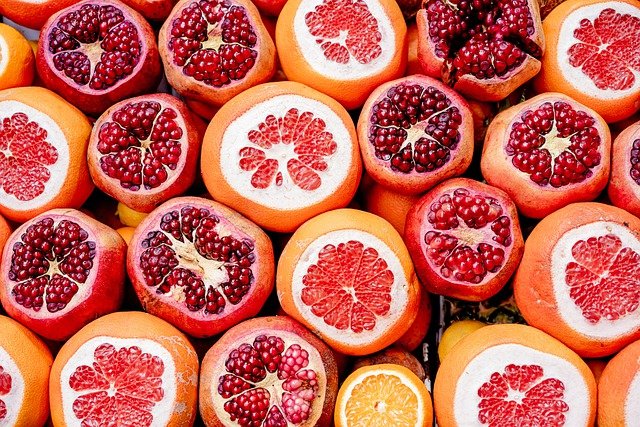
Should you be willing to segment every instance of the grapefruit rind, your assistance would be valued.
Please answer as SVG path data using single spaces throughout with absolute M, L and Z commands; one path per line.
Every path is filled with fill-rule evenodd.
M 330 232 L 320 236 L 308 244 L 300 256 L 292 275 L 292 290 L 293 300 L 297 309 L 314 330 L 321 330 L 326 338 L 335 342 L 348 342 L 350 346 L 366 345 L 384 337 L 386 331 L 394 326 L 403 315 L 403 310 L 408 304 L 408 295 L 406 290 L 410 288 L 409 278 L 405 276 L 405 270 L 398 257 L 390 247 L 376 236 L 361 230 L 344 229 Z M 394 279 L 390 292 L 390 309 L 384 317 L 376 317 L 376 323 L 373 329 L 357 333 L 351 330 L 341 330 L 326 323 L 322 317 L 316 316 L 309 307 L 302 301 L 303 279 L 310 267 L 318 262 L 318 255 L 325 246 L 349 242 L 350 241 L 358 241 L 368 248 L 372 248 L 378 252 L 379 259 L 384 260 L 387 264 L 387 269 L 393 273 Z
M 582 67 L 574 67 L 569 62 L 569 48 L 577 43 L 584 43 L 574 37 L 574 30 L 580 28 L 581 21 L 587 20 L 593 23 L 603 10 L 610 8 L 621 14 L 627 14 L 640 18 L 640 9 L 628 3 L 613 1 L 584 6 L 576 9 L 565 18 L 558 34 L 557 57 L 559 68 L 563 75 L 563 79 L 571 85 L 576 91 L 594 96 L 600 99 L 612 100 L 629 97 L 640 92 L 640 72 L 631 69 L 635 77 L 635 84 L 627 90 L 604 90 L 600 88 L 582 71 Z
M 311 12 L 315 12 L 317 7 L 327 3 L 327 0 L 305 0 L 300 3 L 293 20 L 293 30 L 299 50 L 304 59 L 314 71 L 323 76 L 341 81 L 357 80 L 376 75 L 386 69 L 391 63 L 395 55 L 396 35 L 389 19 L 381 3 L 376 0 L 370 0 L 362 1 L 376 20 L 381 39 L 378 43 L 382 51 L 378 57 L 366 63 L 361 63 L 355 60 L 350 53 L 349 60 L 345 65 L 327 59 L 321 45 L 311 33 L 305 21 L 306 16 Z M 345 31 L 340 31 L 340 37 L 332 40 L 344 46 Z M 339 3 L 334 7 L 340 7 Z
M 640 242 L 631 230 L 618 223 L 607 221 L 597 221 L 574 228 L 564 233 L 556 243 L 551 254 L 551 260 L 550 269 L 554 296 L 556 300 L 556 306 L 562 308 L 557 311 L 562 320 L 571 328 L 581 334 L 596 339 L 624 337 L 640 329 L 640 310 L 636 309 L 612 321 L 603 316 L 595 324 L 588 321 L 575 301 L 570 295 L 570 288 L 566 281 L 566 268 L 568 263 L 575 262 L 572 252 L 572 247 L 579 241 L 585 241 L 590 238 L 611 235 L 617 236 L 620 240 L 623 248 L 629 248 L 640 255 Z M 640 304 L 640 287 L 638 291 L 639 298 L 636 304 Z
M 302 369 L 313 369 L 317 374 L 318 387 L 309 413 L 314 415 L 307 420 L 295 425 L 299 427 L 313 427 L 322 415 L 322 410 L 326 396 L 327 380 L 325 375 L 320 373 L 324 368 L 323 360 L 318 350 L 296 334 L 279 329 L 258 329 L 239 337 L 235 341 L 239 345 L 243 343 L 252 344 L 257 337 L 262 335 L 269 336 L 275 335 L 283 340 L 285 350 L 293 344 L 297 344 L 309 354 L 309 364 Z M 206 388 L 211 392 L 206 397 L 210 402 L 222 424 L 226 426 L 236 426 L 238 421 L 232 421 L 229 414 L 223 408 L 220 400 L 228 401 L 233 398 L 223 399 L 218 392 L 218 379 L 228 372 L 225 366 L 229 353 L 235 349 L 230 347 L 224 357 L 219 357 L 208 372 L 219 373 L 211 380 L 215 382 Z M 263 387 L 268 390 L 271 396 L 269 407 L 276 406 L 281 408 L 280 401 L 283 392 L 282 385 L 284 380 L 274 379 L 275 374 L 267 374 L 266 379 L 255 384 L 257 388 Z M 244 392 L 240 392 L 232 397 L 239 396 Z
M 416 421 L 415 426 L 425 426 L 431 420 L 426 420 L 425 417 L 427 410 L 426 402 L 420 397 L 423 393 L 417 388 L 415 383 L 409 380 L 403 375 L 396 370 L 391 370 L 382 367 L 374 369 L 364 369 L 359 372 L 357 370 L 349 380 L 349 384 L 340 391 L 344 396 L 340 401 L 340 405 L 336 407 L 336 411 L 340 419 L 340 425 L 345 426 L 350 426 L 352 421 L 346 415 L 347 413 L 346 406 L 355 388 L 361 386 L 362 382 L 368 377 L 373 376 L 384 376 L 397 378 L 403 386 L 407 387 L 413 393 L 417 401 L 416 414 Z
M 49 203 L 59 194 L 67 176 L 70 162 L 70 153 L 67 139 L 61 128 L 51 117 L 30 106 L 15 100 L 0 101 L 0 121 L 10 119 L 14 114 L 21 113 L 26 115 L 30 123 L 36 123 L 40 129 L 46 131 L 46 141 L 57 150 L 57 160 L 51 165 L 44 165 L 51 175 L 44 185 L 44 191 L 30 200 L 19 200 L 15 195 L 7 193 L 4 189 L 0 187 L 0 205 L 10 206 L 13 211 L 27 211 L 37 209 Z M 4 158 L 8 152 L 3 151 Z M 4 142 L 8 145 L 12 140 Z M 12 151 L 9 146 L 8 153 Z
M 8 394 L 0 395 L 0 399 L 4 402 L 7 412 L 4 418 L 0 419 L 0 425 L 5 426 L 11 426 L 16 425 L 17 419 L 20 413 L 25 395 L 25 385 L 23 377 L 18 366 L 9 353 L 4 348 L 0 346 L 0 365 L 11 378 L 11 387 Z
M 5 38 L 0 34 L 0 77 L 5 71 L 11 61 L 11 51 Z
M 305 208 L 320 203 L 324 200 L 330 198 L 345 181 L 355 161 L 352 154 L 355 142 L 339 116 L 323 103 L 303 96 L 286 94 L 275 96 L 255 105 L 229 124 L 220 141 L 220 169 L 225 180 L 243 197 L 253 202 L 271 209 L 286 211 L 292 211 Z M 312 191 L 304 190 L 294 183 L 286 169 L 286 163 L 288 159 L 294 158 L 293 147 L 289 150 L 282 152 L 282 157 L 278 158 L 282 181 L 280 186 L 273 184 L 263 189 L 254 187 L 251 183 L 251 178 L 255 171 L 245 171 L 240 166 L 241 159 L 240 150 L 245 147 L 260 147 L 248 140 L 248 130 L 255 129 L 269 114 L 281 119 L 292 107 L 301 112 L 312 112 L 315 118 L 323 120 L 326 125 L 325 132 L 330 132 L 338 147 L 333 154 L 323 158 L 327 163 L 327 169 L 318 173 L 322 183 L 318 188 Z M 268 148 L 265 152 L 268 159 L 270 154 Z
M 629 427 L 636 427 L 640 426 L 640 407 L 638 403 L 640 399 L 640 372 L 637 371 L 630 383 L 626 394 L 626 398 L 624 402 L 624 417 L 625 425 Z
M 482 399 L 478 392 L 482 385 L 490 380 L 494 372 L 502 373 L 505 367 L 512 364 L 519 365 L 537 365 L 542 367 L 544 371 L 544 378 L 555 378 L 561 380 L 565 387 L 562 400 L 569 405 L 569 410 L 563 414 L 567 417 L 564 426 L 585 426 L 589 425 L 590 405 L 590 395 L 589 388 L 581 373 L 574 365 L 563 358 L 519 344 L 507 343 L 490 347 L 477 354 L 465 367 L 455 386 L 454 404 L 453 413 L 458 426 L 479 426 L 483 425 L 479 420 L 479 411 L 471 408 L 478 408 Z
M 164 365 L 164 370 L 161 377 L 161 386 L 164 393 L 162 399 L 154 405 L 151 412 L 153 419 L 151 426 L 156 427 L 167 425 L 174 413 L 176 398 L 176 378 L 183 373 L 176 372 L 175 362 L 170 352 L 157 342 L 150 339 L 140 338 L 121 338 L 106 336 L 96 336 L 79 346 L 75 353 L 70 357 L 62 368 L 59 379 L 60 383 L 62 402 L 62 410 L 64 419 L 67 426 L 80 426 L 81 422 L 73 412 L 74 401 L 80 396 L 85 395 L 94 391 L 75 392 L 70 386 L 70 379 L 78 367 L 83 365 L 92 366 L 94 362 L 94 351 L 102 344 L 111 344 L 117 349 L 135 346 L 141 349 L 143 353 L 148 353 L 153 356 L 157 356 L 161 358 Z

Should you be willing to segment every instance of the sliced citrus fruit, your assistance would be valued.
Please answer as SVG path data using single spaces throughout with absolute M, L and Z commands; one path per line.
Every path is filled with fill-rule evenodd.
M 526 241 L 524 255 L 513 282 L 517 305 L 528 323 L 554 336 L 584 357 L 599 357 L 612 354 L 640 336 L 640 219 L 619 208 L 598 203 L 575 203 L 555 212 L 538 223 Z
M 640 121 L 629 126 L 620 133 L 614 141 L 612 149 L 611 164 L 611 175 L 608 187 L 608 194 L 611 201 L 614 205 L 626 210 L 636 216 L 640 216 Z
M 31 85 L 33 81 L 35 73 L 35 55 L 28 40 L 14 28 L 6 24 L 0 23 L 0 90 L 14 87 L 27 86 Z
M 440 427 L 501 426 L 592 426 L 595 418 L 596 400 L 596 385 L 592 373 L 580 357 L 556 339 L 530 326 L 503 324 L 483 327 L 462 339 L 442 362 L 436 376 L 434 388 L 434 404 L 437 422 Z
M 640 410 L 637 405 L 640 398 L 640 341 L 636 341 L 622 350 L 608 362 L 601 375 L 598 385 L 598 426 L 603 427 L 626 426 L 639 426 Z
M 630 116 L 640 108 L 640 6 L 636 0 L 568 0 L 555 8 L 544 20 L 543 27 L 546 40 L 546 52 L 542 59 L 541 71 L 535 80 L 535 87 L 540 93 L 551 91 L 564 93 L 598 112 L 608 122 L 615 122 Z
M 431 426 L 433 422 L 433 412 L 430 395 L 424 383 L 411 371 L 406 367 L 393 364 L 382 364 L 358 368 L 343 383 L 338 393 L 334 417 L 335 427 L 362 427 L 366 426 L 377 427 L 391 426 L 398 427 L 424 427 Z
M 49 375 L 53 359 L 51 353 L 45 344 L 33 333 L 25 327 L 8 317 L 0 316 L 0 381 L 0 426 L 43 426 L 49 415 Z
M 65 343 L 56 357 L 51 371 L 50 382 L 50 396 L 52 421 L 55 426 L 137 426 L 192 425 L 195 420 L 199 366 L 198 359 L 194 349 L 185 336 L 165 321 L 143 312 L 119 312 L 102 317 L 87 325 Z
M 381 218 L 366 212 L 350 209 L 340 209 L 321 214 L 300 226 L 285 247 L 278 262 L 276 283 L 278 296 L 282 307 L 288 314 L 305 324 L 336 350 L 345 354 L 360 355 L 373 353 L 394 342 L 408 330 L 417 315 L 419 300 L 419 285 L 408 252 L 400 236 L 391 224 Z
M 60 207 L 78 207 L 83 204 L 93 189 L 86 162 L 88 138 L 91 132 L 91 125 L 87 118 L 78 110 L 59 96 L 46 89 L 37 87 L 24 87 L 0 91 L 0 213 L 11 220 L 23 222 L 49 209 Z
M 276 44 L 283 70 L 289 80 L 301 82 L 333 97 L 349 109 L 360 107 L 373 89 L 381 83 L 402 76 L 405 70 L 407 58 L 407 28 L 400 9 L 394 0 L 289 0 L 279 14 L 276 31 Z
M 201 167 L 204 183 L 213 198 L 235 209 L 266 229 L 290 233 L 306 220 L 324 211 L 347 206 L 357 189 L 362 169 L 353 122 L 345 109 L 333 99 L 300 83 L 290 82 L 277 82 L 257 86 L 242 93 L 223 106 L 211 121 L 203 141 Z

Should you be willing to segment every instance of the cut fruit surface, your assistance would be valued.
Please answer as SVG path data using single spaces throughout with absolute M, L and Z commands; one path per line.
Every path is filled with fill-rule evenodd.
M 257 226 L 231 209 L 210 200 L 192 197 L 173 198 L 148 215 L 137 228 L 129 246 L 127 268 L 137 294 L 145 310 L 168 321 L 180 329 L 194 336 L 202 337 L 214 335 L 227 329 L 241 320 L 257 314 L 273 288 L 274 264 L 272 245 L 267 235 Z
M 191 425 L 195 419 L 199 365 L 196 353 L 184 335 L 163 320 L 142 312 L 119 312 L 101 318 L 89 324 L 70 339 L 61 349 L 52 368 L 50 382 L 52 409 L 52 418 L 54 425 L 76 426 L 85 425 L 134 425 L 138 426 L 175 425 Z
M 384 83 L 371 93 L 364 106 L 358 121 L 358 138 L 365 168 L 370 176 L 380 184 L 392 190 L 407 194 L 422 193 L 445 179 L 462 174 L 470 164 L 473 153 L 473 120 L 467 102 L 452 90 L 440 82 L 430 77 L 415 75 Z
M 93 189 L 93 184 L 88 174 L 86 158 L 88 140 L 91 130 L 91 125 L 88 120 L 81 112 L 54 93 L 40 87 L 25 87 L 0 91 L 0 212 L 6 217 L 15 221 L 23 222 L 51 208 L 64 207 L 78 207 L 86 200 Z
M 388 222 L 374 215 L 350 209 L 341 209 L 320 215 L 302 225 L 294 234 L 284 250 L 278 264 L 277 277 L 278 296 L 284 310 L 290 315 L 317 332 L 327 343 L 340 352 L 357 355 L 373 353 L 392 343 L 407 331 L 417 314 L 419 300 L 417 280 L 407 251 L 399 235 Z
M 283 232 L 291 232 L 307 219 L 324 211 L 346 206 L 356 192 L 362 169 L 354 127 L 351 118 L 341 105 L 327 96 L 299 83 L 279 82 L 261 85 L 246 91 L 223 106 L 210 123 L 203 142 L 201 165 L 204 182 L 213 198 L 237 210 L 267 229 Z
M 592 373 L 582 359 L 559 341 L 532 327 L 521 325 L 491 325 L 479 329 L 462 339 L 442 362 L 437 374 L 434 389 L 434 405 L 438 424 L 444 427 L 463 426 L 504 426 L 527 425 L 570 426 L 592 426 L 595 418 L 596 386 Z
M 601 375 L 598 385 L 598 425 L 603 427 L 626 426 L 635 427 L 639 425 L 639 414 L 636 403 L 640 397 L 640 341 L 636 341 L 623 349 L 608 362 Z
M 640 242 L 638 234 L 640 220 L 627 212 L 615 207 L 594 203 L 582 203 L 570 205 L 543 219 L 532 232 L 525 245 L 525 252 L 520 266 L 514 280 L 514 291 L 518 305 L 527 322 L 551 334 L 585 357 L 598 357 L 612 354 L 630 342 L 640 337 L 640 286 Z
M 522 256 L 523 240 L 515 205 L 506 193 L 496 188 L 465 178 L 456 178 L 444 182 L 431 190 L 416 203 L 408 213 L 405 229 L 405 240 L 419 276 L 427 289 L 431 292 L 465 300 L 482 301 L 496 294 L 506 283 L 515 271 Z
M 611 167 L 611 176 L 608 188 L 608 194 L 611 201 L 614 205 L 619 207 L 628 211 L 636 216 L 640 216 L 640 122 L 636 122 L 631 125 L 621 132 L 613 143 Z
M 48 379 L 53 359 L 51 353 L 45 344 L 33 333 L 17 322 L 5 316 L 0 316 L 0 327 L 2 331 L 0 335 L 0 425 L 7 426 L 43 426 L 49 415 Z
M 603 116 L 607 122 L 615 122 L 630 116 L 640 108 L 640 14 L 640 7 L 635 0 L 569 0 L 555 8 L 545 20 L 543 25 L 547 41 L 547 52 L 542 60 L 542 70 L 535 82 L 536 88 L 539 92 L 553 91 L 562 92 L 593 109 Z
M 395 0 L 295 0 L 288 1 L 279 16 L 276 31 L 276 42 L 283 70 L 288 79 L 306 84 L 336 99 L 348 109 L 356 108 L 362 105 L 370 92 L 381 83 L 404 75 L 407 58 L 406 24 Z
M 535 218 L 541 218 L 569 203 L 594 200 L 607 185 L 610 168 L 611 136 L 607 124 L 598 113 L 561 93 L 544 93 L 500 112 L 489 125 L 482 154 L 481 165 L 482 174 L 488 183 L 504 190 L 514 201 L 523 215 Z
M 286 316 L 255 318 L 241 323 L 229 330 L 206 354 L 202 366 L 200 393 L 200 411 L 206 426 L 270 426 L 329 427 L 337 390 L 337 379 L 336 362 L 331 351 L 316 337 L 299 324 Z
M 336 427 L 372 426 L 380 427 L 393 425 L 399 427 L 425 427 L 433 424 L 433 415 L 431 397 L 426 387 L 416 375 L 406 367 L 393 364 L 379 364 L 357 368 L 343 383 L 338 394 L 334 418 Z

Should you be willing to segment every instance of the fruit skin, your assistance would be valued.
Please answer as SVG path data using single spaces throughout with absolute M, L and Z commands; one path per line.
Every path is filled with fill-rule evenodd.
M 82 212 L 72 209 L 52 209 L 17 228 L 5 244 L 0 269 L 0 301 L 7 314 L 39 335 L 54 341 L 65 341 L 88 323 L 101 316 L 116 311 L 120 308 L 124 293 L 126 243 L 116 231 L 97 221 Z M 83 228 L 94 235 L 88 238 L 95 241 L 97 250 L 100 251 L 93 260 L 93 267 L 86 283 L 78 285 L 90 289 L 86 299 L 62 315 L 58 315 L 54 318 L 32 316 L 33 311 L 14 302 L 11 292 L 14 282 L 8 276 L 11 267 L 13 252 L 13 245 L 18 241 L 29 226 L 43 218 L 53 218 L 57 221 L 68 220 L 76 222 Z
M 210 104 L 209 108 L 221 106 L 238 94 L 255 85 L 269 81 L 276 71 L 276 51 L 274 43 L 261 20 L 257 9 L 250 0 L 233 0 L 232 4 L 240 5 L 246 9 L 258 41 L 253 49 L 258 50 L 258 56 L 254 65 L 242 79 L 218 88 L 207 85 L 183 74 L 183 68 L 178 66 L 173 63 L 174 56 L 169 48 L 169 44 L 171 37 L 171 27 L 181 11 L 197 1 L 194 0 L 180 0 L 174 7 L 171 13 L 162 26 L 159 32 L 158 41 L 160 56 L 164 65 L 164 71 L 168 82 L 181 96 L 194 101 L 198 101 L 205 104 L 202 109 L 206 111 L 206 104 Z
M 161 205 L 147 216 L 138 226 L 129 244 L 127 254 L 127 272 L 144 310 L 167 321 L 192 337 L 204 338 L 220 333 L 243 320 L 257 315 L 274 288 L 274 271 L 273 248 L 269 237 L 256 225 L 235 211 L 217 202 L 197 197 L 175 197 Z M 186 306 L 179 308 L 169 303 L 166 298 L 159 298 L 155 290 L 144 282 L 138 263 L 142 249 L 142 241 L 146 236 L 151 227 L 158 228 L 159 214 L 168 210 L 194 205 L 206 207 L 218 215 L 225 218 L 254 241 L 254 253 L 258 253 L 262 259 L 254 268 L 255 280 L 250 290 L 232 312 L 228 315 L 229 303 L 222 314 L 208 319 L 198 313 L 190 316 Z
M 438 347 L 438 355 L 441 363 L 449 353 L 450 354 L 455 345 L 466 336 L 487 325 L 481 321 L 473 320 L 460 320 L 454 322 L 447 327 L 441 337 Z
M 176 98 L 170 95 L 162 93 L 157 93 L 127 99 L 113 105 L 102 114 L 95 123 L 91 134 L 87 157 L 90 174 L 96 186 L 102 191 L 135 211 L 146 213 L 150 212 L 162 203 L 187 191 L 196 179 L 198 159 L 203 135 L 187 106 Z M 173 120 L 179 125 L 184 127 L 180 146 L 182 151 L 178 165 L 182 170 L 171 171 L 176 175 L 170 175 L 165 182 L 155 189 L 141 189 L 137 191 L 131 191 L 122 187 L 117 179 L 111 178 L 101 169 L 100 160 L 104 155 L 98 151 L 99 137 L 101 128 L 105 123 L 113 122 L 113 114 L 130 104 L 141 102 L 158 102 L 163 110 L 169 107 L 179 115 Z
M 4 16 L 17 24 L 31 29 L 38 30 L 44 25 L 48 17 L 62 9 L 71 6 L 77 2 L 77 0 L 47 0 L 39 2 L 26 1 L 22 0 L 3 0 L 0 4 L 0 15 Z
M 408 351 L 411 352 L 415 351 L 424 341 L 429 329 L 431 322 L 432 309 L 431 304 L 430 295 L 425 289 L 423 285 L 418 286 L 419 298 L 419 305 L 416 317 L 408 331 L 397 340 L 393 345 L 403 348 Z
M 514 292 L 516 303 L 527 323 L 548 333 L 563 342 L 582 357 L 600 357 L 612 354 L 631 342 L 640 338 L 640 325 L 630 333 L 613 338 L 591 338 L 581 334 L 571 328 L 559 315 L 560 306 L 554 297 L 551 272 L 551 254 L 558 239 L 567 232 L 582 225 L 604 220 L 616 223 L 626 228 L 640 240 L 640 219 L 623 210 L 616 207 L 593 202 L 571 204 L 544 218 L 533 230 L 526 241 L 524 255 L 513 280 Z
M 150 21 L 154 21 L 163 22 L 169 15 L 177 1 L 178 0 L 121 0 L 121 1 L 137 11 Z
M 365 169 L 370 176 L 379 184 L 389 189 L 403 194 L 412 195 L 423 193 L 445 179 L 463 174 L 471 163 L 474 148 L 473 129 L 473 119 L 467 101 L 441 82 L 430 77 L 422 75 L 412 75 L 384 83 L 371 92 L 364 105 L 357 124 L 358 139 Z M 403 83 L 410 84 L 419 84 L 424 87 L 432 87 L 444 93 L 460 111 L 462 122 L 459 127 L 460 139 L 455 149 L 451 150 L 450 158 L 445 165 L 433 171 L 421 173 L 414 170 L 409 173 L 397 172 L 392 170 L 389 161 L 382 161 L 376 157 L 374 145 L 368 140 L 371 127 L 370 118 L 376 104 L 385 97 L 388 90 Z
M 84 112 L 89 115 L 96 116 L 102 113 L 115 103 L 129 97 L 150 92 L 156 88 L 162 75 L 162 67 L 153 30 L 143 16 L 128 6 L 116 0 L 84 0 L 51 16 L 47 21 L 41 31 L 42 35 L 39 39 L 36 63 L 38 74 L 45 86 L 57 93 Z M 48 48 L 48 34 L 61 16 L 72 10 L 78 10 L 85 4 L 111 5 L 122 10 L 138 30 L 142 49 L 139 61 L 129 76 L 121 80 L 109 89 L 101 92 L 86 91 L 69 83 L 68 79 L 62 77 L 53 64 Z
M 391 27 L 397 30 L 394 49 L 395 54 L 387 67 L 375 75 L 368 76 L 354 84 L 354 80 L 331 78 L 318 73 L 304 58 L 301 52 L 304 48 L 293 42 L 297 39 L 293 23 L 297 10 L 304 0 L 288 0 L 281 12 L 276 27 L 276 44 L 283 70 L 288 79 L 306 84 L 332 97 L 342 104 L 347 110 L 353 110 L 363 105 L 371 91 L 384 82 L 401 77 L 404 73 L 407 65 L 408 48 L 407 27 L 399 7 L 395 0 L 378 0 L 391 22 Z M 282 52 L 287 52 L 286 57 Z M 313 36 L 309 36 L 311 41 Z
M 116 213 L 117 217 L 121 221 L 123 225 L 130 227 L 137 227 L 143 219 L 147 217 L 147 213 L 140 212 L 135 210 L 120 202 L 118 202 Z
M 229 349 L 237 347 L 247 335 L 252 337 L 262 333 L 272 335 L 277 335 L 278 331 L 293 333 L 308 343 L 318 351 L 322 359 L 326 381 L 325 401 L 322 414 L 316 423 L 316 427 L 330 427 L 332 418 L 336 395 L 338 391 L 338 377 L 336 361 L 333 352 L 320 340 L 301 324 L 287 316 L 267 316 L 243 321 L 227 331 L 207 352 L 202 362 L 200 377 L 199 401 L 200 413 L 207 427 L 226 427 L 217 417 L 212 396 L 217 396 L 218 378 L 222 373 L 214 369 L 217 360 L 227 356 Z
M 395 346 L 391 346 L 377 353 L 371 355 L 356 359 L 353 368 L 354 371 L 364 366 L 380 365 L 389 363 L 402 366 L 410 370 L 422 381 L 425 381 L 426 375 L 424 368 L 415 356 L 408 352 L 408 351 Z
M 198 376 L 199 364 L 195 350 L 186 337 L 179 331 L 166 322 L 147 313 L 135 311 L 124 311 L 110 314 L 93 321 L 84 327 L 64 344 L 57 355 L 52 367 L 49 381 L 51 409 L 51 418 L 54 426 L 67 426 L 64 418 L 60 379 L 62 371 L 68 361 L 84 343 L 95 337 L 111 337 L 137 339 L 146 339 L 155 341 L 167 349 L 173 356 L 176 367 L 176 401 L 173 408 L 166 408 L 174 414 L 168 425 L 173 427 L 193 425 L 196 415 Z
M 70 152 L 67 180 L 60 190 L 59 194 L 42 207 L 25 210 L 20 210 L 18 206 L 4 206 L 0 204 L 0 213 L 9 219 L 18 222 L 24 222 L 51 208 L 79 208 L 87 199 L 95 187 L 90 178 L 86 160 L 87 145 L 92 125 L 84 114 L 64 99 L 50 90 L 39 87 L 23 87 L 0 91 L 0 101 L 15 100 L 33 108 L 52 118 L 60 128 L 69 144 Z M 73 155 L 74 148 L 81 152 L 77 155 Z
M 610 170 L 611 144 L 611 137 L 609 129 L 606 123 L 597 113 L 563 94 L 550 92 L 542 94 L 500 112 L 493 120 L 488 127 L 481 159 L 481 174 L 488 183 L 505 191 L 512 198 L 522 215 L 532 218 L 542 218 L 564 206 L 576 202 L 584 202 L 594 200 L 606 187 Z M 593 174 L 582 182 L 557 189 L 552 187 L 542 187 L 531 180 L 529 175 L 516 169 L 504 148 L 511 132 L 511 124 L 525 111 L 542 105 L 546 101 L 552 102 L 559 101 L 564 101 L 573 107 L 586 112 L 594 118 L 601 137 L 602 158 L 598 166 L 591 168 Z
M 285 4 L 286 4 L 287 0 L 251 0 L 261 12 L 271 17 L 277 18 Z
M 587 425 L 592 426 L 595 420 L 596 394 L 596 384 L 590 369 L 580 357 L 560 342 L 541 331 L 529 326 L 514 324 L 496 324 L 481 328 L 462 339 L 455 347 L 456 351 L 451 353 L 442 361 L 434 385 L 434 406 L 438 425 L 444 427 L 457 426 L 454 413 L 454 398 L 457 386 L 457 379 L 464 375 L 468 364 L 479 354 L 490 347 L 505 344 L 517 344 L 562 358 L 573 364 L 579 370 L 586 382 L 586 387 L 589 391 L 590 403 L 589 421 Z
M 574 87 L 573 81 L 563 77 L 557 58 L 559 54 L 557 45 L 559 32 L 565 18 L 569 14 L 583 7 L 606 2 L 606 0 L 567 0 L 556 6 L 545 18 L 543 22 L 543 30 L 546 35 L 546 52 L 542 59 L 542 66 L 540 72 L 533 81 L 534 87 L 537 93 L 552 92 L 561 92 L 596 111 L 609 123 L 620 121 L 630 116 L 640 109 L 640 94 L 620 98 L 604 99 L 596 97 L 592 93 L 583 90 L 583 86 L 578 81 Z M 638 7 L 638 2 L 634 0 L 615 0 L 616 3 L 627 3 Z M 584 78 L 589 79 L 585 74 Z
M 608 189 L 608 195 L 613 205 L 617 206 L 628 211 L 636 216 L 640 216 L 640 185 L 633 181 L 630 175 L 630 168 L 633 164 L 631 160 L 631 152 L 635 140 L 640 139 L 640 121 L 626 128 L 619 135 L 614 141 L 612 151 L 611 174 Z
M 25 387 L 23 405 L 14 426 L 41 426 L 45 424 L 49 415 L 49 388 L 48 384 L 50 371 L 53 360 L 50 350 L 40 338 L 28 329 L 9 317 L 0 315 L 0 349 L 5 350 L 17 365 L 24 380 Z
M 623 349 L 608 362 L 601 375 L 598 385 L 598 405 L 597 426 L 604 427 L 624 426 L 631 422 L 635 422 L 635 420 L 630 420 L 625 417 L 626 407 L 637 399 L 637 395 L 633 396 L 629 395 L 630 388 L 633 381 L 640 371 L 640 341 L 636 341 Z
M 10 42 L 9 51 L 0 51 L 7 62 L 5 70 L 4 68 L 5 75 L 1 76 L 0 81 L 0 90 L 13 87 L 28 86 L 32 84 L 35 73 L 35 56 L 26 38 L 15 29 L 6 24 L 0 23 L 0 38 Z M 0 16 L 2 14 L 0 9 Z
M 265 229 L 278 232 L 292 232 L 305 221 L 325 211 L 345 207 L 352 199 L 358 188 L 362 171 L 362 165 L 358 151 L 357 138 L 352 119 L 340 104 L 326 95 L 300 83 L 288 81 L 262 84 L 247 90 L 222 107 L 209 124 L 203 140 L 201 158 L 201 168 L 205 186 L 214 199 L 238 211 Z M 315 204 L 293 211 L 275 209 L 245 198 L 233 186 L 233 181 L 227 181 L 219 165 L 228 160 L 221 158 L 220 151 L 221 141 L 228 126 L 247 110 L 260 103 L 276 96 L 290 94 L 299 95 L 322 103 L 328 106 L 341 121 L 353 141 L 351 154 L 352 160 L 348 175 L 340 186 L 331 195 Z
M 329 345 L 334 350 L 349 355 L 367 355 L 383 349 L 404 335 L 411 326 L 417 315 L 419 303 L 419 283 L 405 245 L 401 237 L 386 220 L 369 213 L 352 209 L 338 209 L 319 215 L 305 223 L 297 229 L 282 252 L 277 264 L 276 281 L 277 296 L 284 311 L 289 315 L 309 328 Z M 406 291 L 408 295 L 408 299 L 404 314 L 398 320 L 396 325 L 387 330 L 386 334 L 367 344 L 351 345 L 347 342 L 340 342 L 328 336 L 321 330 L 317 330 L 303 315 L 297 308 L 291 291 L 293 275 L 295 268 L 307 246 L 319 237 L 334 231 L 351 229 L 373 234 L 384 242 L 397 256 L 402 266 L 409 287 Z M 326 329 L 334 326 L 325 325 Z
M 407 220 L 405 228 L 405 242 L 414 262 L 417 274 L 428 291 L 436 294 L 448 296 L 468 301 L 484 301 L 499 292 L 516 270 L 524 250 L 524 243 L 520 227 L 517 210 L 511 199 L 506 193 L 499 189 L 480 182 L 466 178 L 454 178 L 441 183 L 426 194 L 413 206 L 407 215 Z M 488 280 L 480 284 L 475 284 L 446 279 L 436 272 L 429 262 L 422 246 L 424 241 L 425 229 L 422 225 L 427 223 L 427 216 L 432 203 L 443 194 L 452 192 L 459 187 L 497 199 L 504 210 L 504 214 L 510 219 L 512 242 L 510 246 L 510 252 L 499 271 Z

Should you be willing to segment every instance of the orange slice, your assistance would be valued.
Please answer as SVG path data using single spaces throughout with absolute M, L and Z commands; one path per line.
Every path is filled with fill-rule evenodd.
M 27 86 L 31 85 L 33 81 L 35 73 L 35 55 L 28 40 L 14 28 L 6 24 L 0 23 L 0 90 L 14 87 Z
M 636 341 L 622 350 L 608 362 L 601 375 L 598 385 L 598 423 L 599 427 L 630 426 L 637 425 L 640 418 L 640 409 L 637 404 L 640 399 L 640 341 Z
M 280 13 L 276 29 L 276 45 L 283 71 L 289 80 L 301 82 L 329 95 L 337 100 L 349 110 L 362 106 L 370 92 L 381 83 L 400 77 L 405 71 L 407 60 L 407 27 L 399 7 L 395 0 L 289 0 Z
M 314 331 L 334 349 L 342 353 L 354 355 L 369 354 L 382 349 L 400 338 L 409 329 L 417 314 L 419 302 L 419 286 L 409 254 L 400 236 L 391 224 L 381 218 L 366 212 L 350 209 L 339 209 L 319 215 L 303 224 L 293 235 L 285 247 L 278 262 L 276 283 L 279 300 L 284 311 Z
M 544 19 L 543 26 L 546 42 L 546 51 L 543 57 L 541 70 L 534 82 L 537 92 L 562 92 L 599 113 L 608 122 L 615 122 L 630 116 L 640 108 L 640 4 L 635 0 L 568 0 L 558 6 Z
M 390 427 L 424 427 L 431 426 L 433 422 L 433 414 L 430 394 L 426 387 L 415 374 L 406 367 L 393 364 L 381 364 L 359 368 L 344 381 L 338 393 L 334 417 L 335 427 Z

